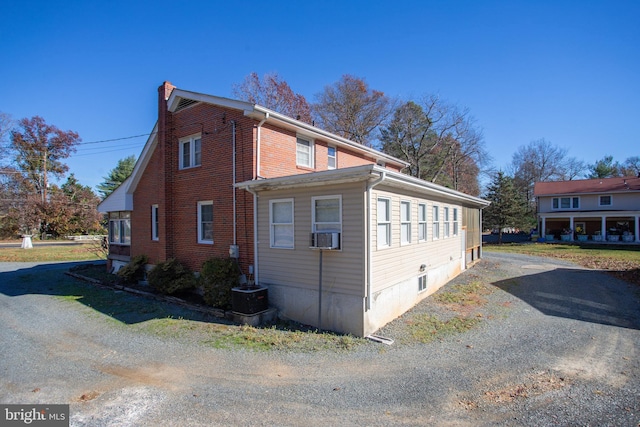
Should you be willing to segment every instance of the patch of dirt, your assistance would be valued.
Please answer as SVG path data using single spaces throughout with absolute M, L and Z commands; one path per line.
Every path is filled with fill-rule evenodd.
M 500 404 L 511 402 L 517 399 L 537 396 L 551 391 L 561 389 L 571 383 L 565 378 L 552 373 L 544 372 L 539 372 L 529 376 L 523 384 L 512 384 L 497 390 L 489 390 L 484 392 L 483 400 L 487 402 Z

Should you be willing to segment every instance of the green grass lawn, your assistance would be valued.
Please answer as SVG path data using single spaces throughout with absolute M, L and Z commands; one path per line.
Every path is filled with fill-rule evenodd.
M 69 243 L 47 246 L 37 243 L 35 243 L 33 248 L 29 249 L 2 247 L 0 245 L 0 262 L 36 262 L 59 261 L 69 261 L 102 260 L 106 259 L 105 254 L 101 252 L 99 243 L 90 242 L 92 243 L 76 244 Z

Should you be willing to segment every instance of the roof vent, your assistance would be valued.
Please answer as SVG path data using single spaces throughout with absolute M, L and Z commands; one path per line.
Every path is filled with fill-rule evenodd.
M 197 103 L 198 101 L 190 99 L 185 98 L 181 98 L 176 109 L 175 108 L 175 112 L 178 112 L 192 105 Z

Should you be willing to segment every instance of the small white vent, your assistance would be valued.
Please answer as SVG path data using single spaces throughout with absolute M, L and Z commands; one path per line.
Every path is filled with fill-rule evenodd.
M 324 249 L 340 249 L 340 233 L 336 232 L 317 232 L 315 233 L 311 233 L 311 248 Z

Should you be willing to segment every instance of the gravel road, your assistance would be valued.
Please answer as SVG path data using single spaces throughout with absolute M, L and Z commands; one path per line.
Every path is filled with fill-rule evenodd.
M 134 331 L 119 324 L 109 316 L 55 295 L 57 286 L 72 279 L 61 274 L 70 264 L 36 265 L 0 263 L 0 403 L 70 403 L 72 426 L 198 426 L 257 425 L 300 426 L 353 425 L 384 426 L 404 425 L 465 426 L 640 426 L 640 297 L 637 288 L 601 272 L 586 270 L 565 262 L 536 257 L 485 253 L 485 259 L 443 288 L 479 281 L 490 284 L 491 291 L 477 315 L 483 320 L 477 328 L 426 344 L 411 343 L 407 331 L 411 316 L 443 310 L 431 297 L 378 332 L 397 341 L 392 346 L 370 343 L 347 352 L 324 351 L 304 353 L 278 351 L 260 352 L 218 349 Z

